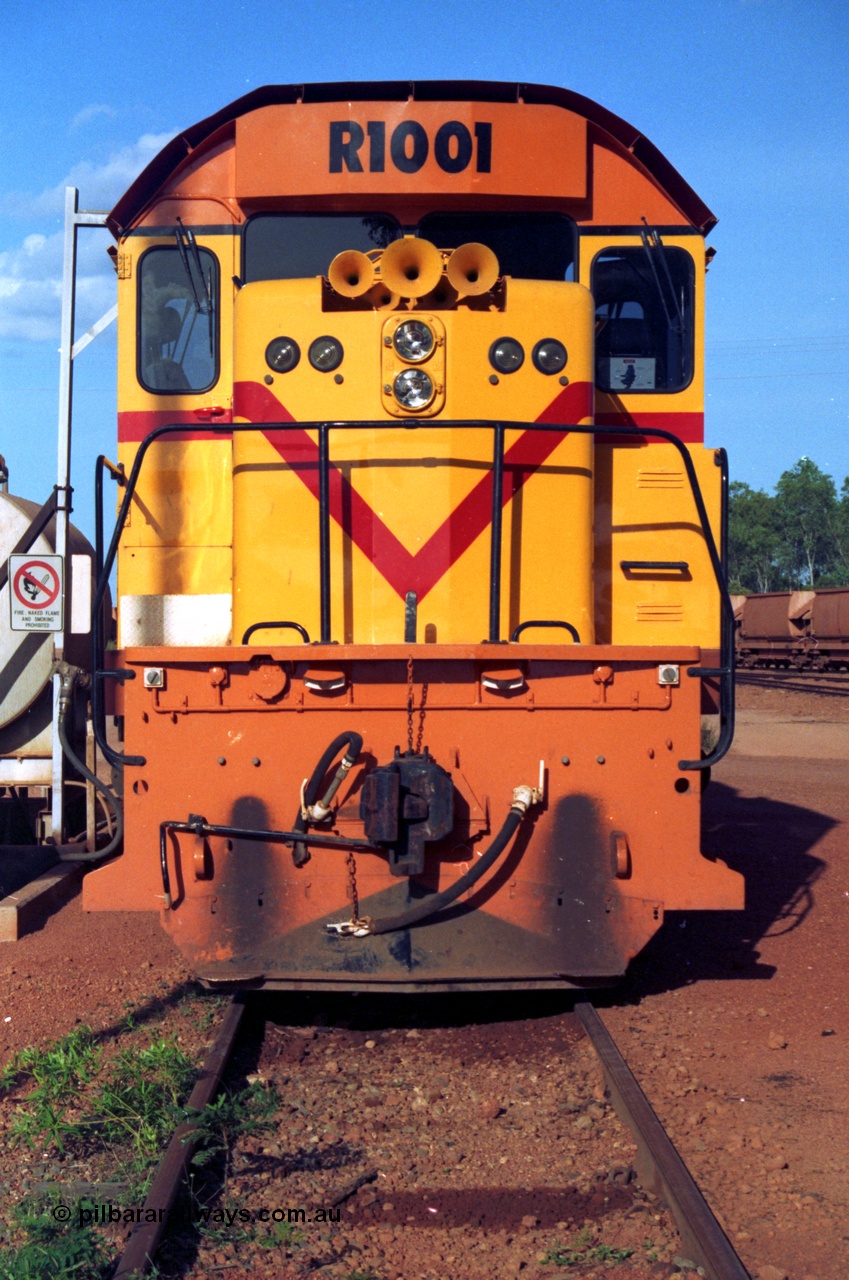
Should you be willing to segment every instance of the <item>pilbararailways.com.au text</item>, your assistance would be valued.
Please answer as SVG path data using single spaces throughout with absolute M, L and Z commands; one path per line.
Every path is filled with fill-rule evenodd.
M 170 1211 L 163 1208 L 124 1207 L 110 1202 L 98 1204 L 79 1204 L 75 1207 L 78 1226 L 90 1225 L 160 1223 L 182 1223 L 189 1226 L 270 1223 L 305 1224 L 314 1223 L 339 1223 L 341 1216 L 341 1207 L 319 1208 L 312 1210 L 301 1208 L 252 1209 L 244 1208 L 212 1208 L 201 1206 L 179 1207 Z M 53 1207 L 52 1214 L 57 1222 L 69 1222 L 74 1215 L 70 1205 L 61 1202 Z

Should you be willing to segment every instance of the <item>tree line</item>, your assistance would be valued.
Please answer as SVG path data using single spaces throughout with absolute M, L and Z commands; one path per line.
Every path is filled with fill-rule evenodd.
M 773 495 L 737 480 L 730 484 L 728 566 L 730 591 L 737 593 L 760 593 L 769 591 L 849 585 L 849 477 L 844 479 L 839 495 L 833 479 L 806 456 L 780 476 Z

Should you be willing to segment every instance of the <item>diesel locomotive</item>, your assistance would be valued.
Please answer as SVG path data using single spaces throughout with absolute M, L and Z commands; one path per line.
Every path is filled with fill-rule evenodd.
M 153 911 L 209 986 L 401 991 L 579 987 L 613 981 L 661 926 L 665 911 L 742 908 L 741 876 L 700 852 L 701 785 L 732 739 L 734 618 L 724 579 L 726 456 L 703 443 L 705 240 L 716 218 L 641 132 L 576 92 L 525 84 L 407 82 L 272 86 L 252 92 L 171 140 L 111 210 L 118 322 L 117 522 L 103 548 L 93 603 L 92 717 L 100 751 L 113 766 L 123 812 L 123 851 L 85 875 L 86 910 Z M 103 642 L 112 568 L 117 569 L 117 639 Z

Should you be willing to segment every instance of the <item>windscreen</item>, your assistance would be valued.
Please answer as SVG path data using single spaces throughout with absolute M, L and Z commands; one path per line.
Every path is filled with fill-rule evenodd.
M 430 240 L 439 249 L 452 249 L 470 241 L 483 243 L 495 252 L 501 273 L 517 278 L 561 281 L 574 279 L 575 255 L 575 226 L 566 215 L 528 212 L 487 214 L 439 212 L 426 215 L 416 227 L 402 227 L 392 216 L 381 213 L 354 215 L 261 214 L 248 221 L 244 236 L 243 281 L 307 278 L 325 274 L 335 255 L 350 248 L 365 252 L 383 248 L 406 233 Z

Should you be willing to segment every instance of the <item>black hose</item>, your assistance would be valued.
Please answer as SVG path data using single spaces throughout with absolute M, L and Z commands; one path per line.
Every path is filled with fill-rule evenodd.
M 430 917 L 455 900 L 471 887 L 487 872 L 504 850 L 519 826 L 526 811 L 524 807 L 512 807 L 501 829 L 488 849 L 467 872 L 446 889 L 427 898 L 400 914 L 369 922 L 368 934 L 375 935 L 400 930 Z
M 98 861 L 108 857 L 117 851 L 123 840 L 123 816 L 122 805 L 113 793 L 77 756 L 70 744 L 67 735 L 66 720 L 71 707 L 74 676 L 63 674 L 63 681 L 67 681 L 68 690 L 64 708 L 60 707 L 60 713 L 58 717 L 58 732 L 61 745 L 65 755 L 79 773 L 89 781 L 108 801 L 115 815 L 115 832 L 112 838 L 104 848 L 89 852 L 83 851 L 77 852 L 64 846 L 59 849 L 59 857 L 61 861 L 84 863 Z
M 363 741 L 362 736 L 352 731 L 346 731 L 337 736 L 329 745 L 321 757 L 311 775 L 304 793 L 304 806 L 308 808 L 315 803 L 318 798 L 320 787 L 324 777 L 342 747 L 349 746 L 344 759 L 350 765 L 354 763 L 362 749 Z M 309 851 L 303 842 L 298 842 L 293 845 L 293 860 L 296 866 L 304 865 L 311 857 Z M 293 831 L 306 833 L 308 823 L 300 809 L 292 826 Z

